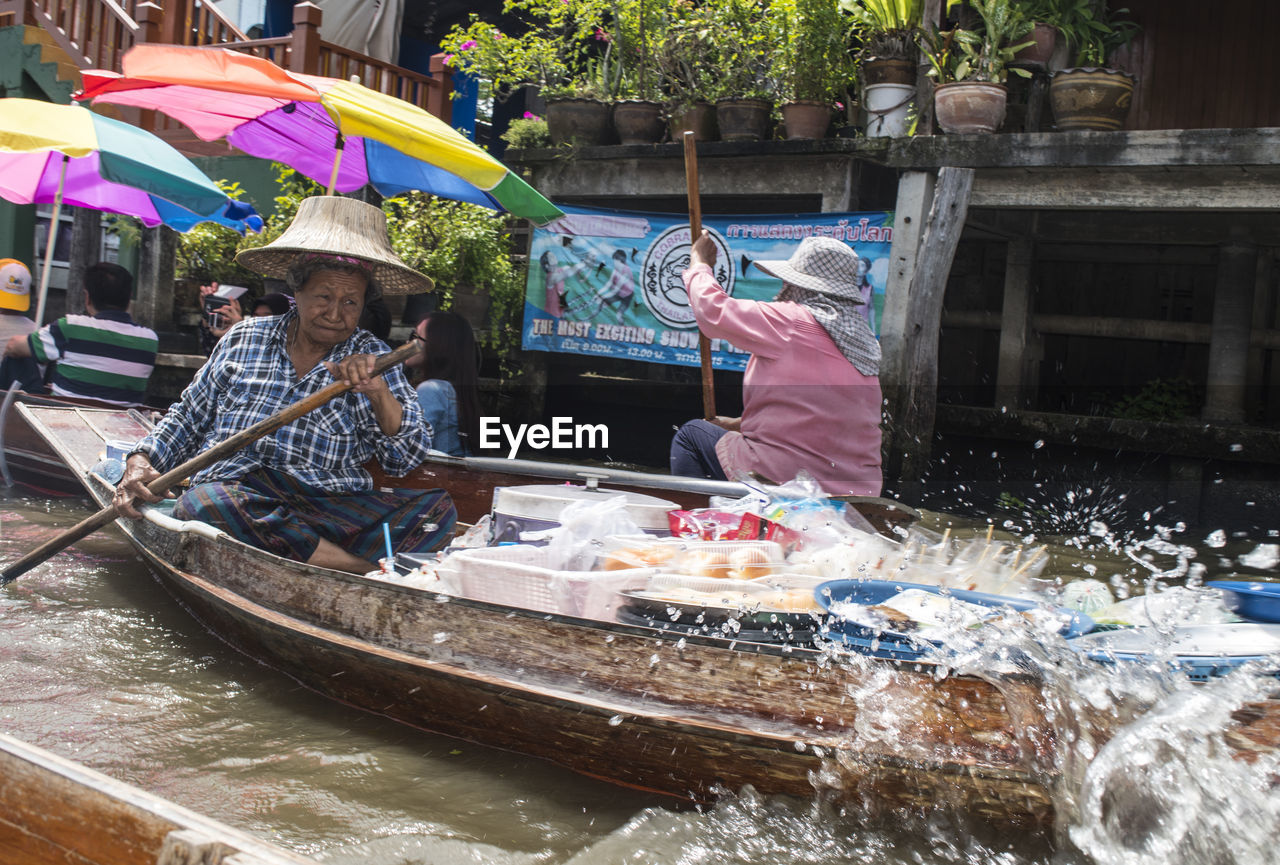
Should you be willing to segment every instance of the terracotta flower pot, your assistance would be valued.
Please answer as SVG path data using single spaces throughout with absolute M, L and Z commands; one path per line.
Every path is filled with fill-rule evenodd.
M 1123 128 L 1131 103 L 1134 84 L 1134 76 L 1117 69 L 1075 67 L 1061 70 L 1052 76 L 1049 87 L 1049 97 L 1058 130 L 1093 130 L 1114 131 Z
M 825 102 L 804 100 L 782 104 L 780 108 L 786 139 L 816 139 L 826 137 L 831 122 L 832 112 L 831 106 Z
M 575 144 L 585 146 L 602 145 L 612 130 L 612 106 L 608 103 L 593 99 L 547 99 L 546 117 L 548 129 L 553 145 Z
M 670 126 L 672 141 L 682 141 L 684 132 L 691 131 L 695 141 L 703 141 L 716 140 L 717 135 L 715 106 L 708 102 L 698 102 L 677 114 L 673 114 L 670 119 Z
M 995 132 L 1004 118 L 1007 100 L 1007 89 L 1004 85 L 985 82 L 962 81 L 939 85 L 935 91 L 935 108 L 938 124 L 946 132 L 963 134 Z
M 639 100 L 624 100 L 613 104 L 613 123 L 621 144 L 651 144 L 661 141 L 667 129 L 659 103 Z
M 1030 34 L 1017 40 L 1015 44 L 1030 41 L 1034 43 L 1013 54 L 1012 62 L 1018 65 L 1036 68 L 1044 68 L 1052 55 L 1056 44 L 1057 28 L 1051 25 L 1041 23 L 1037 23 Z
M 725 141 L 753 141 L 762 139 L 768 131 L 769 118 L 772 106 L 768 101 L 757 99 L 721 99 L 716 102 L 716 115 L 721 139 Z

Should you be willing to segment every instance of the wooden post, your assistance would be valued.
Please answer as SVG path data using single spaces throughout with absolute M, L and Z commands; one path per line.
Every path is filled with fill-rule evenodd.
M 323 16 L 321 9 L 309 0 L 295 5 L 293 11 L 293 28 L 287 68 L 295 72 L 302 72 L 308 74 L 320 74 L 320 27 Z
M 134 19 L 139 25 L 134 44 L 151 43 L 160 42 L 164 33 L 165 14 L 162 8 L 154 2 L 143 2 L 137 4 L 134 14 Z M 178 19 L 179 15 L 175 11 L 169 18 Z
M 995 400 L 995 407 L 1024 408 L 1029 405 L 1030 376 L 1028 375 L 1030 362 L 1029 354 L 1035 349 L 1031 344 L 1032 295 L 1030 277 L 1033 244 L 1029 234 L 1011 239 L 1007 249 Z
M 934 131 L 933 79 L 928 77 L 927 72 L 930 67 L 922 51 L 917 53 L 917 93 L 915 101 L 917 120 L 915 135 L 932 135 Z M 926 30 L 939 24 L 943 15 L 943 0 L 924 0 L 921 21 Z
M 1267 318 L 1271 307 L 1271 287 L 1273 278 L 1276 252 L 1276 248 L 1264 248 L 1258 256 L 1253 298 L 1252 322 L 1257 329 L 1273 328 L 1274 323 Z M 1259 403 L 1260 397 L 1268 389 L 1266 360 L 1270 353 L 1268 349 L 1251 339 L 1247 373 L 1247 381 L 1251 384 L 1246 401 L 1246 410 L 1249 417 L 1257 417 L 1261 407 Z
M 899 180 L 884 306 L 880 329 L 882 352 L 880 379 L 882 388 L 889 400 L 889 405 L 896 411 L 896 397 L 906 377 L 905 354 L 908 346 L 906 332 L 911 287 L 923 234 L 934 194 L 935 174 L 922 171 L 905 171 Z M 890 465 L 890 455 L 885 453 L 884 464 Z M 887 447 L 892 441 L 886 435 L 884 440 Z
M 78 314 L 85 311 L 84 278 L 87 267 L 99 262 L 102 236 L 101 212 L 92 208 L 74 207 L 73 212 L 73 224 L 64 307 L 66 314 Z
M 139 323 L 159 331 L 173 330 L 174 293 L 174 260 L 177 238 L 177 233 L 165 225 L 143 230 L 136 281 L 135 299 L 132 308 L 134 317 Z
M 446 64 L 445 59 L 447 55 L 442 53 L 433 55 L 430 59 L 429 72 L 435 84 L 428 89 L 426 110 L 446 123 L 451 123 L 452 90 L 453 88 L 452 71 Z
M 1248 352 L 1251 335 L 1253 295 L 1257 269 L 1257 247 L 1236 239 L 1220 247 L 1210 339 L 1206 397 L 1201 419 L 1210 422 L 1238 423 L 1244 421 L 1244 402 L 1248 364 Z
M 890 467 L 903 486 L 901 492 L 909 494 L 922 478 L 930 456 L 936 409 L 938 343 L 943 299 L 956 248 L 965 223 L 975 173 L 973 169 L 945 167 L 939 170 L 936 191 L 923 234 L 908 295 L 908 306 L 904 330 L 905 344 L 900 372 L 903 378 L 896 394 L 891 433 L 894 440 L 892 451 L 899 463 Z
M 191 22 L 185 11 L 191 8 L 190 4 L 169 3 L 170 9 L 169 14 L 162 14 L 158 23 L 159 27 L 158 39 L 148 41 L 157 41 L 165 44 L 178 45 L 188 45 L 188 40 L 184 38 L 191 28 Z

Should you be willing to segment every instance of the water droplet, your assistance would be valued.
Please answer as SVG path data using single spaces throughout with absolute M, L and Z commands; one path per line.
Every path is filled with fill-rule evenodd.
M 1037 440 L 1033 445 L 1033 449 L 1041 449 L 1045 444 L 1044 440 Z
M 432 533 L 438 530 L 439 526 L 437 523 L 428 522 L 423 524 L 422 529 L 423 533 Z
M 1237 453 L 1243 451 L 1244 447 L 1242 444 L 1236 443 L 1229 446 L 1229 450 L 1234 453 Z
M 436 644 L 441 644 L 448 640 L 450 634 L 446 632 L 438 632 L 433 635 L 433 642 Z
M 610 718 L 608 722 L 610 726 L 619 726 L 623 722 L 624 718 L 622 715 L 615 715 Z
M 678 650 L 682 650 L 686 647 L 687 643 L 686 639 L 682 637 L 677 642 L 675 645 Z
M 1205 544 L 1212 548 L 1220 548 L 1226 545 L 1227 541 L 1226 532 L 1220 529 L 1212 532 L 1205 538 Z
M 615 641 L 615 636 L 611 634 L 605 636 L 605 643 L 611 643 Z
M 649 666 L 656 666 L 659 662 L 659 655 L 655 653 L 650 657 L 649 662 Z

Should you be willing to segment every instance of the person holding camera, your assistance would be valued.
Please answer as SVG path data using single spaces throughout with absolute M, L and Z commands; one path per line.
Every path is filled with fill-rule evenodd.
M 56 362 L 50 388 L 54 395 L 94 400 L 114 405 L 134 407 L 142 404 L 158 351 L 158 339 L 155 331 L 134 322 L 127 309 L 132 299 L 133 279 L 128 271 L 116 264 L 101 262 L 88 267 L 84 277 L 86 315 L 69 314 L 31 334 L 10 337 L 4 355 L 11 358 L 31 358 L 41 365 Z
M 200 287 L 202 310 L 200 329 L 201 350 L 207 356 L 211 354 L 214 347 L 231 326 L 245 319 L 239 299 L 248 290 L 242 286 L 221 285 L 216 281 Z

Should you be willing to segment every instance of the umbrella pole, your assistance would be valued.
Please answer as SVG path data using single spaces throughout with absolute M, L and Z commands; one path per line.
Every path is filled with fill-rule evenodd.
M 335 157 L 327 190 L 326 195 L 331 196 L 334 194 L 334 190 L 345 145 L 345 140 L 343 135 L 339 132 L 336 139 L 335 146 Z
M 690 244 L 697 240 L 702 232 L 696 150 L 696 143 L 693 131 L 685 131 L 683 139 L 690 227 Z M 699 345 L 704 419 L 711 421 L 716 417 L 711 349 L 709 337 L 700 328 Z
M 66 154 L 62 154 L 59 183 L 56 191 L 47 238 L 44 262 L 41 271 L 37 310 L 35 321 L 37 329 L 42 327 L 50 278 L 51 266 L 59 224 L 63 192 L 69 158 Z

